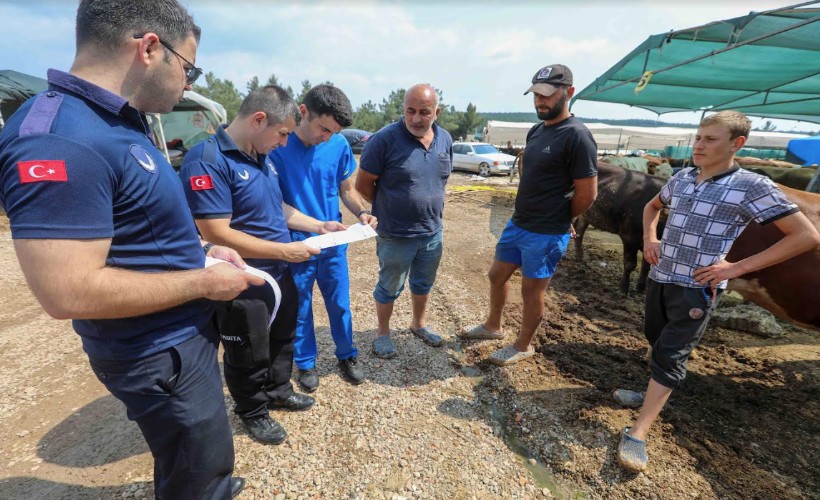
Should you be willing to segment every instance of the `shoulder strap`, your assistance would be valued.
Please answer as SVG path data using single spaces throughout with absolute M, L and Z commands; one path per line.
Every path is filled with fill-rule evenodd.
M 53 91 L 47 91 L 37 95 L 33 104 L 30 108 L 20 127 L 18 135 L 22 137 L 28 135 L 41 134 L 50 132 L 62 102 L 64 94 Z
M 217 162 L 218 156 L 218 145 L 215 136 L 211 136 L 203 142 L 202 160 L 204 163 L 208 163 L 212 164 Z

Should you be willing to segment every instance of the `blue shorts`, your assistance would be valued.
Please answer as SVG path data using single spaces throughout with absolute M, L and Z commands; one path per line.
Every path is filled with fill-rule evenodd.
M 409 274 L 409 283 L 411 292 L 415 295 L 424 295 L 428 294 L 434 282 L 442 255 L 443 245 L 443 234 L 441 230 L 435 235 L 417 238 L 391 237 L 377 236 L 377 253 L 379 261 L 379 279 L 373 294 L 375 300 L 382 304 L 392 303 L 399 297 Z
M 496 246 L 495 259 L 504 262 L 520 266 L 524 277 L 542 279 L 549 278 L 553 275 L 559 262 L 565 253 L 570 239 L 570 234 L 543 234 L 531 232 L 520 228 L 509 221 L 503 232 Z

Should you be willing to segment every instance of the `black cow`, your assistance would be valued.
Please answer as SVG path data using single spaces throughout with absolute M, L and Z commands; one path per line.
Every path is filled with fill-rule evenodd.
M 637 266 L 637 252 L 642 251 L 643 239 L 642 217 L 644 207 L 660 190 L 668 180 L 639 172 L 629 170 L 598 161 L 598 197 L 592 206 L 581 216 L 575 219 L 574 225 L 577 235 L 575 242 L 577 260 L 583 260 L 583 236 L 588 226 L 592 225 L 598 229 L 619 235 L 622 241 L 624 270 L 620 285 L 621 292 L 629 293 L 631 274 Z M 649 270 L 649 264 L 642 258 L 642 265 L 636 289 L 639 293 L 644 291 Z M 658 228 L 658 235 L 662 235 L 664 214 Z

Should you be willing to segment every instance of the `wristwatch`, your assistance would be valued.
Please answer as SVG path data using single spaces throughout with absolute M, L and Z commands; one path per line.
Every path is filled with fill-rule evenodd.
M 370 215 L 371 213 L 369 210 L 365 209 L 361 210 L 356 214 L 357 219 L 358 218 L 360 218 L 362 214 L 366 214 Z
M 202 248 L 206 256 L 215 245 L 213 243 L 207 242 Z

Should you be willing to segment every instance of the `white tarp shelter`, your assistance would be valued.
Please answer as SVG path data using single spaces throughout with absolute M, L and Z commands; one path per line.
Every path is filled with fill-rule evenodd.
M 642 149 L 661 150 L 668 146 L 689 146 L 693 143 L 697 128 L 615 126 L 599 123 L 585 123 L 592 133 L 600 150 L 629 150 Z M 527 133 L 534 123 L 518 122 L 488 121 L 485 133 L 485 141 L 500 147 L 507 146 L 508 141 L 514 146 L 522 147 L 525 143 Z M 786 149 L 789 142 L 793 139 L 807 137 L 805 134 L 753 131 L 745 147 L 767 149 Z

